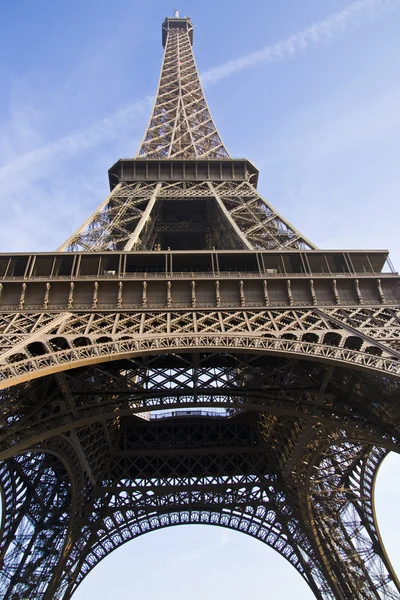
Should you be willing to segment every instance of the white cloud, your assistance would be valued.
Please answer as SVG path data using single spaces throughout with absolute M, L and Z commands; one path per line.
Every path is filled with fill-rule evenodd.
M 153 97 L 146 97 L 118 110 L 114 115 L 102 119 L 96 123 L 81 131 L 66 136 L 37 148 L 6 164 L 0 168 L 0 180 L 6 180 L 23 172 L 29 176 L 29 171 L 39 164 L 52 158 L 56 155 L 71 155 L 110 139 L 118 137 L 120 130 L 128 127 L 130 123 L 145 112 L 147 113 L 152 105 Z
M 222 529 L 219 538 L 216 542 L 211 545 L 191 551 L 174 558 L 173 565 L 175 569 L 180 569 L 186 565 L 192 562 L 201 562 L 205 558 L 210 556 L 210 554 L 217 552 L 227 545 L 231 540 L 230 533 L 228 529 Z
M 280 61 L 291 57 L 300 51 L 304 51 L 310 47 L 315 46 L 326 40 L 335 38 L 367 21 L 371 21 L 382 13 L 400 4 L 398 0 L 359 0 L 349 5 L 340 12 L 336 13 L 304 30 L 293 35 L 273 45 L 267 46 L 253 53 L 245 55 L 204 72 L 201 77 L 203 85 L 213 84 L 247 68 L 263 63 Z

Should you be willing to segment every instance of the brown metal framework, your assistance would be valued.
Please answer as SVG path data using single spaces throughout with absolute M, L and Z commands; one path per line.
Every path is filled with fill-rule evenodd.
M 389 451 L 400 451 L 400 278 L 391 265 L 386 251 L 319 251 L 262 198 L 256 189 L 258 170 L 246 159 L 230 159 L 214 124 L 202 90 L 192 52 L 193 28 L 189 19 L 176 16 L 163 23 L 164 60 L 154 110 L 136 159 L 119 160 L 109 171 L 111 194 L 78 230 L 54 253 L 0 255 L 0 474 L 2 500 L 0 596 L 13 599 L 68 600 L 87 573 L 109 553 L 131 539 L 158 528 L 187 523 L 215 524 L 245 532 L 275 549 L 295 567 L 319 600 L 400 599 L 400 586 L 381 541 L 374 513 L 373 487 L 380 464 Z

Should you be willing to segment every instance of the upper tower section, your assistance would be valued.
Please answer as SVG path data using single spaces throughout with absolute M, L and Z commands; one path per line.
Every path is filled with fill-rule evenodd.
M 162 26 L 162 42 L 165 49 L 159 84 L 151 117 L 141 145 L 136 156 L 142 158 L 177 158 L 184 159 L 207 158 L 230 158 L 223 143 L 210 113 L 201 84 L 192 49 L 193 41 L 193 26 L 189 17 L 181 18 L 177 10 L 174 17 L 166 18 Z
M 173 18 L 167 17 L 164 21 L 162 25 L 162 44 L 165 49 L 166 45 L 168 34 L 171 29 L 182 29 L 188 33 L 191 45 L 193 46 L 193 25 L 190 20 L 190 17 L 181 18 L 177 9 Z

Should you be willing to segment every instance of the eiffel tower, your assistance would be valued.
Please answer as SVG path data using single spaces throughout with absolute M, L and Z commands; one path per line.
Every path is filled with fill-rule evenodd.
M 198 523 L 232 528 L 259 539 L 289 560 L 319 600 L 400 599 L 400 586 L 381 541 L 375 517 L 373 491 L 377 471 L 386 454 L 400 448 L 400 318 L 400 280 L 384 251 L 319 250 L 263 199 L 257 190 L 258 169 L 248 160 L 230 158 L 209 112 L 192 52 L 193 28 L 190 19 L 175 14 L 161 25 L 165 51 L 159 86 L 151 117 L 136 158 L 119 160 L 109 169 L 110 195 L 56 252 L 0 255 L 0 387 L 1 391 L 0 476 L 3 503 L 0 544 L 1 571 L 0 596 L 7 599 L 69 600 L 85 576 L 109 553 L 141 534 L 172 525 Z

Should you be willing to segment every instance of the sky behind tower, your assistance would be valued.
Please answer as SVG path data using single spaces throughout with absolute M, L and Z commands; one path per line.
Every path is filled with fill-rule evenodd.
M 252 0 L 246 3 L 233 0 L 188 0 L 181 7 L 181 15 L 190 15 L 195 26 L 193 48 L 213 117 L 231 156 L 249 158 L 260 170 L 259 191 L 308 238 L 322 248 L 389 248 L 395 267 L 400 268 L 400 246 L 398 230 L 400 177 L 400 0 L 285 0 Z M 0 251 L 51 251 L 60 245 L 107 195 L 107 170 L 119 158 L 135 155 L 148 120 L 162 60 L 161 23 L 176 8 L 163 1 L 101 0 L 22 0 L 0 3 L 0 185 L 1 220 Z M 283 559 L 262 544 L 241 534 L 212 527 L 189 526 L 161 531 L 142 537 L 118 550 L 91 573 L 76 594 L 76 600 L 102 600 L 116 598 L 210 599 L 256 597 L 311 599 L 313 595 L 295 571 Z M 391 558 L 400 573 L 400 545 L 395 513 L 400 491 L 397 474 L 400 462 L 390 456 L 378 479 L 378 518 Z

